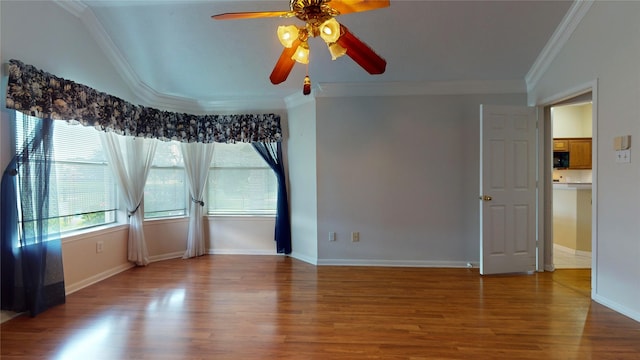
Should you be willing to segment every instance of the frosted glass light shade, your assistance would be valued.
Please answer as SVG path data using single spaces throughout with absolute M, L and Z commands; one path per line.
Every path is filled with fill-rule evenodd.
M 328 44 L 328 48 L 333 60 L 335 60 L 340 57 L 346 54 L 346 49 L 337 43 L 330 43 L 332 44 Z
M 309 48 L 307 43 L 305 42 L 304 42 L 300 45 L 299 45 L 291 59 L 303 64 L 308 64 L 309 60 Z
M 320 35 L 323 40 L 328 44 L 336 42 L 340 36 L 340 25 L 335 18 L 331 18 L 320 25 Z
M 277 34 L 278 38 L 282 45 L 286 48 L 291 48 L 293 43 L 298 37 L 298 28 L 292 24 L 288 26 L 279 26 L 277 29 Z

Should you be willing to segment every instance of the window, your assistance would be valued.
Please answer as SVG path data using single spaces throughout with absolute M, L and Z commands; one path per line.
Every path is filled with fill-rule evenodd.
M 160 141 L 156 149 L 152 166 L 149 172 L 145 187 L 144 198 L 144 218 L 153 218 L 182 216 L 186 215 L 187 201 L 186 172 L 185 174 L 184 164 L 179 142 L 174 141 L 168 142 Z
M 59 220 L 61 233 L 116 222 L 117 192 L 114 180 L 106 162 L 97 130 L 93 128 L 79 125 L 72 125 L 65 121 L 55 121 L 53 136 L 53 165 L 57 185 L 50 194 L 53 198 L 51 204 L 58 207 L 57 216 L 49 220 Z M 40 119 L 16 112 L 16 152 L 20 151 L 26 134 Z
M 254 149 L 252 145 L 247 143 L 225 144 L 216 143 L 208 180 L 208 211 L 209 215 L 224 214 L 233 214 L 254 215 L 275 214 L 277 202 L 277 180 L 273 171 Z

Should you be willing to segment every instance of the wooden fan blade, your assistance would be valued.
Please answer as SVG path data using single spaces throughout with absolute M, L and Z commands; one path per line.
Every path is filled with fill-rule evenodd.
M 267 12 L 249 12 L 227 13 L 219 14 L 211 16 L 214 20 L 222 20 L 245 19 L 263 18 L 270 17 L 288 17 L 292 16 L 290 11 L 269 11 Z
M 270 79 L 273 85 L 281 83 L 286 80 L 294 65 L 296 61 L 292 59 L 292 57 L 297 49 L 301 42 L 298 38 L 290 48 L 285 48 L 281 54 L 270 76 Z
M 356 12 L 360 12 L 378 9 L 388 7 L 390 6 L 390 0 L 331 0 L 327 3 L 330 7 L 340 12 L 340 14 L 344 14 Z
M 386 61 L 377 54 L 367 45 L 355 36 L 343 25 L 341 25 L 342 34 L 337 43 L 341 46 L 346 49 L 346 54 L 370 74 L 381 74 L 385 72 L 386 66 Z

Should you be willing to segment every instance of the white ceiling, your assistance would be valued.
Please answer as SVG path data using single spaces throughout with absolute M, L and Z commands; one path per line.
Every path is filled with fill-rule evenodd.
M 74 1 L 57 1 L 63 7 L 81 18 L 134 89 L 146 89 L 160 96 L 183 98 L 198 102 L 213 102 L 225 99 L 280 99 L 300 91 L 305 71 L 305 65 L 296 64 L 288 80 L 278 85 L 271 85 L 269 75 L 282 50 L 275 34 L 276 26 L 284 24 L 301 24 L 298 19 L 271 18 L 243 20 L 211 20 L 210 15 L 227 12 L 288 10 L 289 1 L 232 1 L 148 0 L 142 1 L 96 0 Z M 311 60 L 308 70 L 314 84 L 395 83 L 401 82 L 424 83 L 447 81 L 522 81 L 571 5 L 570 1 L 421 1 L 391 0 L 391 7 L 383 9 L 337 16 L 340 22 L 387 60 L 387 71 L 381 75 L 369 75 L 346 56 L 332 61 L 323 41 L 318 38 L 310 40 Z

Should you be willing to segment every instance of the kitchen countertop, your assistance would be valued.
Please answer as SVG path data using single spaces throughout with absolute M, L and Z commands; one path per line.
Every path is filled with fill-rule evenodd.
M 592 183 L 587 183 L 583 182 L 579 183 L 575 182 L 553 182 L 553 189 L 564 190 L 581 190 L 583 189 L 587 190 L 591 190 L 592 188 Z

